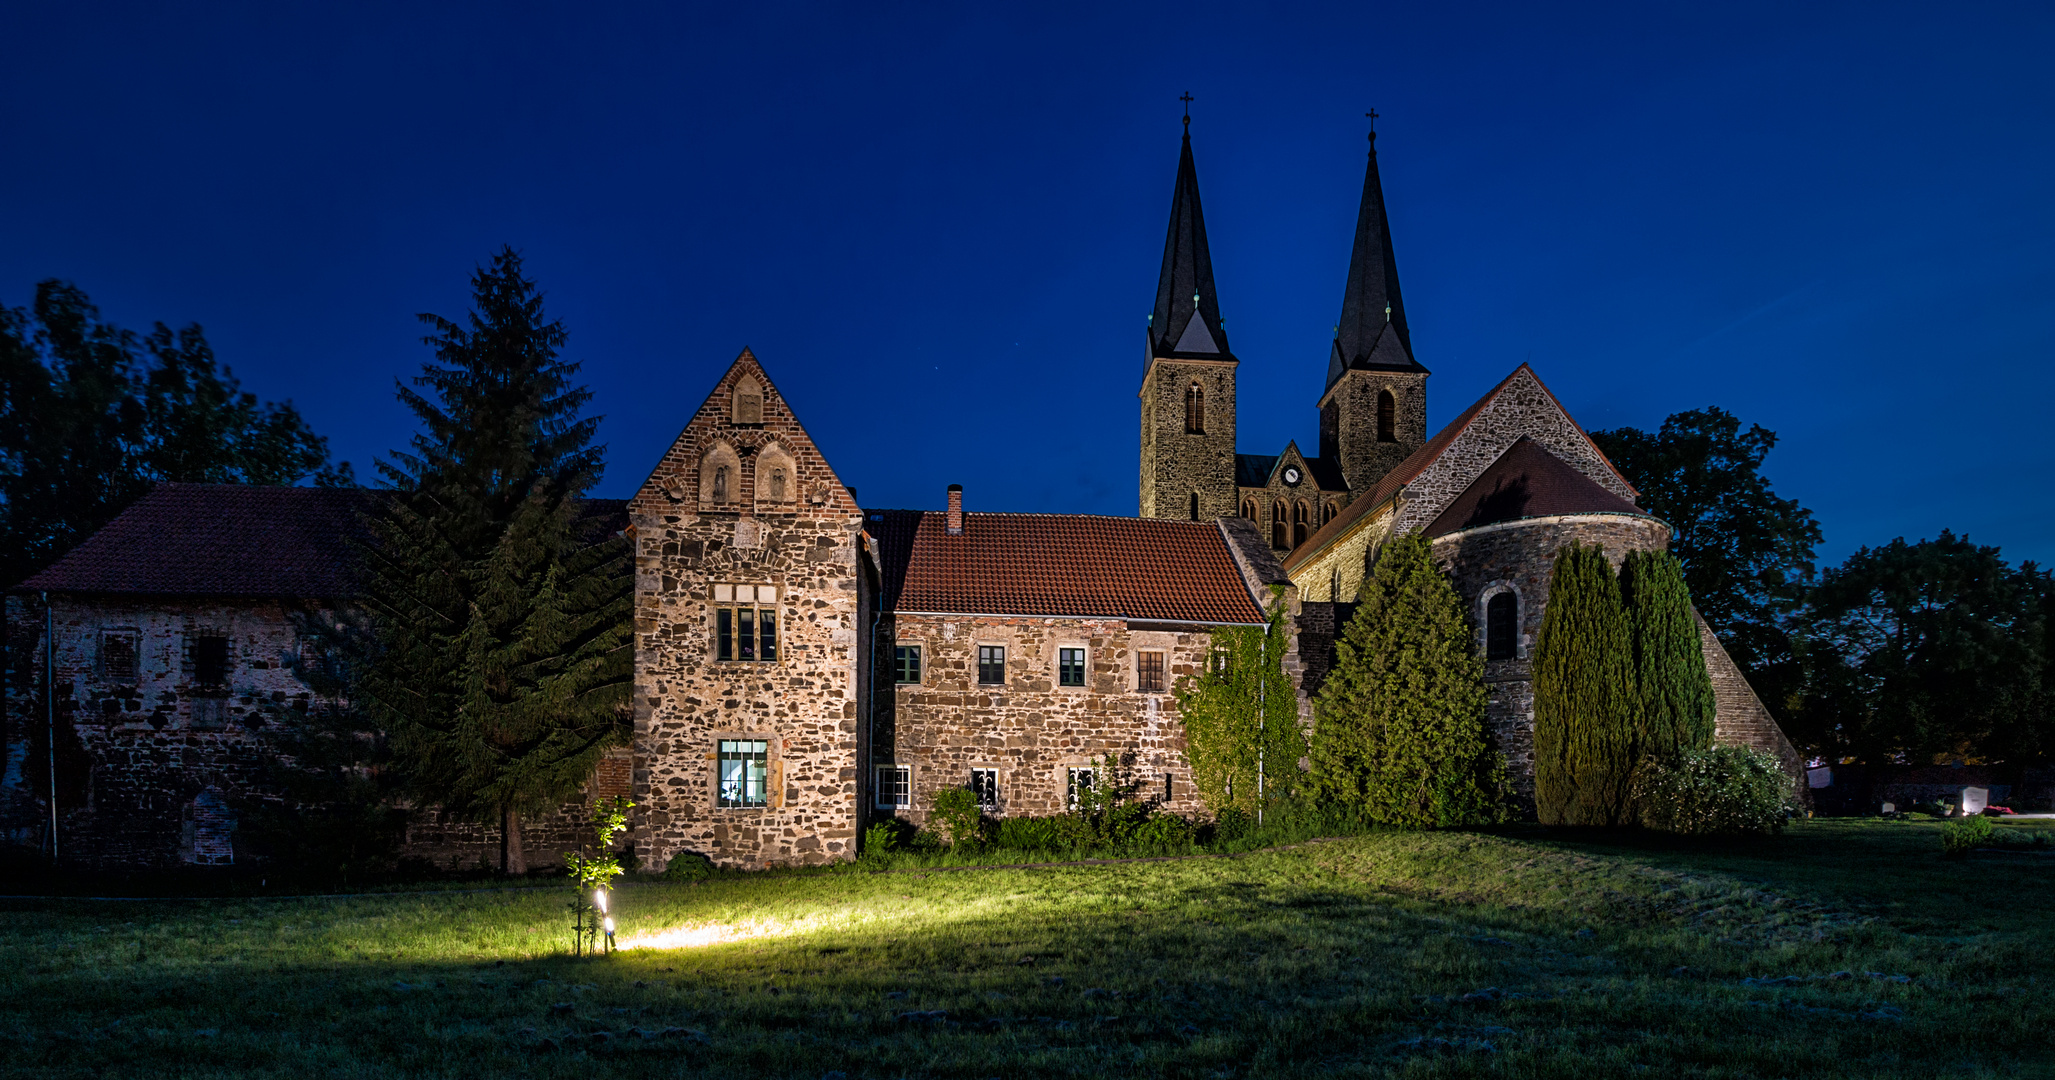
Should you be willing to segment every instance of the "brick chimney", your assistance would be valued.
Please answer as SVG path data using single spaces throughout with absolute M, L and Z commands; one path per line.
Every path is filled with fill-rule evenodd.
M 963 530 L 963 487 L 959 484 L 953 484 L 948 486 L 947 533 L 951 535 L 960 535 Z

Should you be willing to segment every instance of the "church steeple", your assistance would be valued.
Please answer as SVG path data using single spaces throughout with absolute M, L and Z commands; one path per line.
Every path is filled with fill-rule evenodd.
M 1190 356 L 1226 360 L 1232 359 L 1220 317 L 1191 144 L 1187 117 L 1157 295 L 1149 326 L 1150 357 Z
M 1425 371 L 1413 357 L 1379 173 L 1374 128 L 1370 134 L 1370 149 L 1342 309 L 1332 350 L 1326 384 L 1330 389 L 1348 369 Z

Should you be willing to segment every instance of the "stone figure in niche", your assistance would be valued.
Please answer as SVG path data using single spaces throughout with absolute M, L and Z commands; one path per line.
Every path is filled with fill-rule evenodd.
M 724 465 L 716 466 L 713 485 L 713 501 L 720 503 L 728 502 L 728 467 Z
M 774 500 L 782 501 L 786 499 L 786 476 L 784 468 L 775 468 L 771 471 L 770 486 L 770 497 Z

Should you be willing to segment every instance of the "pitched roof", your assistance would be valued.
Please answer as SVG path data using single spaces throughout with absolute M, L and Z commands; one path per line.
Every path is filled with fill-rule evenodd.
M 1325 387 L 1331 388 L 1348 369 L 1359 368 L 1424 371 L 1413 356 L 1378 167 L 1373 131 L 1343 302 Z
M 357 543 L 371 539 L 364 515 L 376 512 L 384 492 L 357 488 L 317 488 L 219 484 L 161 483 L 58 561 L 19 585 L 18 591 L 140 595 L 323 599 L 345 598 L 356 590 Z M 616 531 L 626 523 L 623 500 L 586 500 L 581 514 L 592 528 Z
M 1213 271 L 1202 212 L 1187 118 L 1157 293 L 1149 327 L 1150 358 L 1180 356 L 1227 360 L 1233 359 L 1219 311 Z
M 1431 538 L 1464 529 L 1524 518 L 1585 513 L 1616 513 L 1643 516 L 1634 505 L 1590 479 L 1532 439 L 1522 435 L 1424 530 Z
M 1351 531 L 1357 523 L 1388 502 L 1436 461 L 1468 429 L 1472 422 L 1525 372 L 1568 421 L 1568 413 L 1527 364 L 1523 363 L 1442 429 L 1429 441 L 1385 475 L 1371 491 L 1354 499 L 1331 521 L 1318 530 L 1284 560 L 1288 571 L 1305 562 L 1330 541 Z M 1593 452 L 1631 492 L 1632 487 L 1604 455 L 1592 444 Z M 1569 420 L 1580 434 L 1584 431 Z
M 1267 487 L 1283 455 L 1238 454 L 1235 458 L 1237 487 Z M 1320 457 L 1308 457 L 1300 454 L 1308 473 L 1318 489 L 1324 491 L 1348 491 L 1347 483 L 1335 461 Z
M 881 604 L 888 611 L 1107 618 L 1217 624 L 1256 624 L 1264 620 L 1217 526 L 1212 522 L 1054 514 L 966 513 L 961 534 L 946 533 L 946 513 L 912 510 L 868 510 L 864 526 L 877 545 L 882 579 Z

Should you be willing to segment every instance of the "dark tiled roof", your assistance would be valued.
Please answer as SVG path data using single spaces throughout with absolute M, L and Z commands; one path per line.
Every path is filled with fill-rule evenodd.
M 1604 488 L 1526 436 L 1519 438 L 1430 524 L 1425 533 L 1432 538 L 1463 529 L 1524 518 L 1583 513 L 1641 514 L 1634 505 Z
M 877 544 L 883 580 L 881 601 L 886 610 L 995 615 L 1102 617 L 1216 624 L 1255 624 L 1263 620 L 1216 523 L 1152 519 L 1050 514 L 967 513 L 961 535 L 946 534 L 946 513 L 902 510 L 866 510 L 866 529 Z
M 1236 484 L 1240 487 L 1263 487 L 1267 485 L 1279 456 L 1273 455 L 1241 454 L 1237 453 L 1235 457 L 1236 471 Z
M 356 543 L 370 538 L 364 515 L 375 511 L 384 493 L 370 490 L 207 484 L 162 483 L 55 563 L 18 586 L 23 591 L 145 595 L 328 599 L 349 596 L 355 589 Z M 583 515 L 589 529 L 616 531 L 625 524 L 625 503 L 620 500 L 587 500 Z
M 1348 275 L 1326 385 L 1330 389 L 1348 369 L 1426 371 L 1413 357 L 1375 149 L 1373 132 Z
M 1304 459 L 1309 473 L 1322 491 L 1348 491 L 1348 485 L 1335 460 L 1323 457 L 1308 457 Z
M 1182 144 L 1158 289 L 1149 327 L 1149 355 L 1144 364 L 1154 357 L 1192 357 L 1220 360 L 1232 359 L 1218 305 L 1188 126 Z

